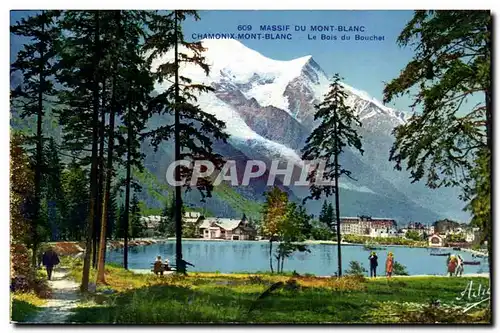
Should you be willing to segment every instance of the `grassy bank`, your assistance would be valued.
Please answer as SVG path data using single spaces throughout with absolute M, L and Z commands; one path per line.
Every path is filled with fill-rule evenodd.
M 11 314 L 11 320 L 15 322 L 24 322 L 33 317 L 41 308 L 46 302 L 46 300 L 39 297 L 34 293 L 12 293 L 11 296 L 12 303 Z
M 387 279 L 368 279 L 355 277 L 331 278 L 299 277 L 265 274 L 232 274 L 192 273 L 186 277 L 180 276 L 158 277 L 128 272 L 116 266 L 107 266 L 107 286 L 97 290 L 110 289 L 114 291 L 102 292 L 77 309 L 69 320 L 82 323 L 131 323 L 144 324 L 167 323 L 358 323 L 467 322 L 488 323 L 488 310 L 478 308 L 463 314 L 464 303 L 456 300 L 471 279 L 475 284 L 490 285 L 487 278 L 412 277 Z M 256 299 L 273 284 L 280 281 L 284 285 L 262 299 Z M 73 263 L 72 274 L 77 279 L 81 278 L 81 263 Z M 431 302 L 440 299 L 441 307 L 430 306 Z

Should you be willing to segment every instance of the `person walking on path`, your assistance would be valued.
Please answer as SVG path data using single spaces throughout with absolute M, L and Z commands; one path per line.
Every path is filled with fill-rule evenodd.
M 389 279 L 392 276 L 394 261 L 393 253 L 391 252 L 389 252 L 386 261 L 386 274 Z
M 59 258 L 57 254 L 53 249 L 54 248 L 50 247 L 45 252 L 43 255 L 42 259 L 42 263 L 46 268 L 48 279 L 49 280 L 51 280 L 54 266 L 58 265 L 60 262 Z
M 371 254 L 368 259 L 369 259 L 370 263 L 370 277 L 376 277 L 376 271 L 378 264 L 378 258 L 375 252 L 371 252 Z

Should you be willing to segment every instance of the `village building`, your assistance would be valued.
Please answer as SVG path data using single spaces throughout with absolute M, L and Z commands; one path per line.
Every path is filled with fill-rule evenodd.
M 444 245 L 444 238 L 440 235 L 436 233 L 428 237 L 428 245 L 432 247 L 443 247 Z
M 190 211 L 186 211 L 183 216 L 183 224 L 187 227 L 194 227 L 195 232 L 197 235 L 201 233 L 200 232 L 199 228 L 202 223 L 204 218 L 203 216 L 200 212 Z
M 159 225 L 161 221 L 166 219 L 165 217 L 159 216 L 141 216 L 140 219 L 141 223 L 146 226 L 145 227 L 143 234 L 146 237 L 152 237 L 156 236 L 156 233 L 158 229 Z
M 205 239 L 241 240 L 254 240 L 257 233 L 255 229 L 251 227 L 246 219 L 235 219 L 223 218 L 209 217 L 204 219 L 199 228 L 200 235 Z
M 367 216 L 362 215 L 357 217 L 341 217 L 341 234 L 350 234 L 367 236 L 376 237 L 391 237 L 388 235 L 395 235 L 396 231 L 395 227 L 397 222 L 393 219 L 387 218 L 374 218 Z

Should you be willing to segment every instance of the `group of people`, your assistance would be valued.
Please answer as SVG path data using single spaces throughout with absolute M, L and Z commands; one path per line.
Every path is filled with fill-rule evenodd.
M 378 257 L 376 253 L 377 252 L 372 251 L 368 259 L 369 259 L 370 267 L 370 277 L 376 277 L 377 275 L 376 273 L 378 265 Z M 387 256 L 385 266 L 386 275 L 389 279 L 392 276 L 394 263 L 394 256 L 392 252 L 389 252 Z
M 449 255 L 447 259 L 447 271 L 450 277 L 453 276 L 462 276 L 464 269 L 464 265 L 463 260 L 460 255 Z
M 168 259 L 164 259 L 166 260 L 163 262 L 161 256 L 158 255 L 153 265 L 153 271 L 156 275 L 160 275 L 162 276 L 165 271 L 170 271 L 171 269 Z

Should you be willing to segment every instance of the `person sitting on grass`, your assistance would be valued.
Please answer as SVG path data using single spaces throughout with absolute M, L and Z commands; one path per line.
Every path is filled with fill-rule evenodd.
M 389 252 L 386 261 L 386 274 L 389 279 L 392 276 L 394 260 L 393 253 L 391 252 Z
M 165 259 L 164 266 L 164 270 L 166 271 L 170 271 L 171 269 L 169 265 L 169 260 L 167 259 Z
M 162 260 L 161 256 L 157 256 L 156 260 L 154 263 L 153 270 L 156 275 L 160 275 L 163 276 L 163 270 L 164 272 Z

